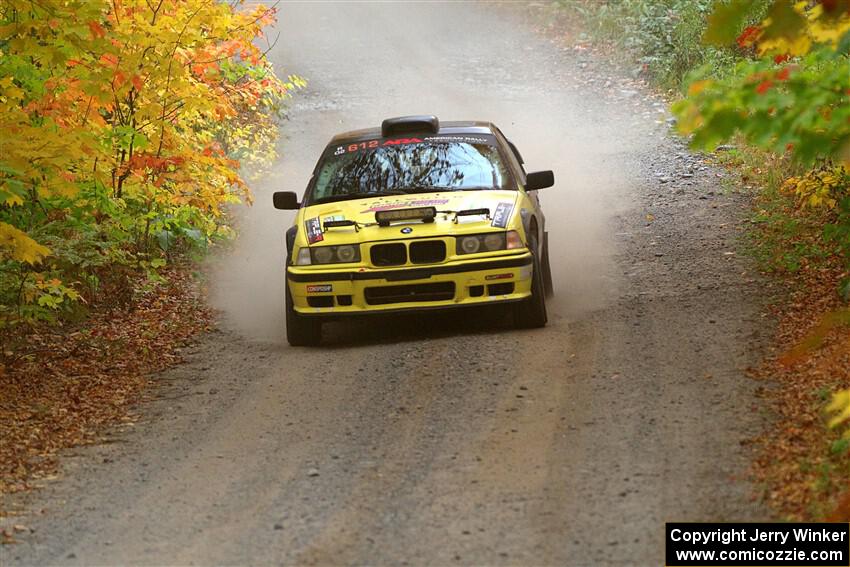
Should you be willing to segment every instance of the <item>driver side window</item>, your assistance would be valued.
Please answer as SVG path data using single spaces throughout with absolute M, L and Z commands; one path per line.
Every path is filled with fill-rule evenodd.
M 510 140 L 509 141 L 499 129 L 494 127 L 495 132 L 503 145 L 508 151 L 506 152 L 509 166 L 512 169 L 517 180 L 524 186 L 526 182 L 526 173 L 523 164 L 523 160 L 521 155 L 515 145 Z

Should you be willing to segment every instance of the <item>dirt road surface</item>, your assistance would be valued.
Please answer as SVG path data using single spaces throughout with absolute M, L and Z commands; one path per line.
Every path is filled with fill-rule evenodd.
M 1 564 L 416 564 L 661 565 L 664 521 L 754 520 L 765 517 L 746 481 L 746 438 L 762 423 L 744 369 L 758 359 L 753 346 L 763 328 L 753 267 L 736 252 L 746 199 L 721 187 L 722 178 L 669 136 L 664 106 L 580 51 L 552 42 L 509 13 L 478 3 L 284 3 L 279 41 L 271 52 L 276 64 L 311 81 L 292 104 L 280 165 L 257 186 L 257 205 L 243 214 L 241 241 L 214 269 L 215 303 L 224 310 L 222 328 L 191 349 L 188 363 L 161 376 L 158 398 L 140 408 L 142 422 L 110 435 L 111 443 L 74 451 L 67 457 L 62 478 L 34 496 L 32 517 L 20 520 L 35 529 L 21 544 L 0 548 Z M 517 143 L 530 169 L 555 169 L 557 186 L 541 192 L 551 237 L 557 296 L 550 306 L 550 325 L 542 330 L 516 331 L 495 312 L 469 312 L 331 325 L 322 348 L 289 348 L 282 337 L 283 233 L 292 216 L 271 209 L 271 190 L 302 190 L 323 145 L 337 131 L 376 125 L 387 116 L 432 112 L 444 119 L 492 119 Z

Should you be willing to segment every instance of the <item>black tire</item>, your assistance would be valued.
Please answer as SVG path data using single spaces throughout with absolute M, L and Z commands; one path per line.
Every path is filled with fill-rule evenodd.
M 533 264 L 532 286 L 531 284 L 532 296 L 526 300 L 520 302 L 515 305 L 515 323 L 520 328 L 540 328 L 545 326 L 547 322 L 547 315 L 545 301 L 545 291 L 541 266 L 536 238 L 532 237 L 530 240 L 530 247 L 532 252 Z
M 321 340 L 321 328 L 322 324 L 320 320 L 314 318 L 301 316 L 295 311 L 287 281 L 285 293 L 286 325 L 286 330 L 288 343 L 292 346 L 314 346 L 319 344 Z
M 548 240 L 548 233 L 544 231 L 542 255 L 542 269 L 543 283 L 545 295 L 546 298 L 551 298 L 554 294 L 554 289 L 550 264 Z

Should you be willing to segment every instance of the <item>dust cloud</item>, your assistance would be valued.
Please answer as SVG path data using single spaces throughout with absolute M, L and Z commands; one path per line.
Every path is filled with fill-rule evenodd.
M 624 158 L 630 145 L 642 143 L 629 117 L 618 113 L 612 105 L 582 89 L 574 77 L 578 67 L 558 60 L 574 57 L 520 26 L 509 12 L 473 3 L 321 3 L 297 2 L 281 4 L 280 39 L 270 55 L 282 74 L 296 73 L 310 80 L 308 87 L 293 99 L 280 144 L 281 157 L 270 174 L 254 185 L 255 205 L 237 209 L 239 237 L 233 248 L 214 260 L 212 288 L 213 304 L 224 312 L 226 325 L 256 340 L 284 342 L 284 233 L 294 214 L 273 209 L 270 194 L 276 190 L 292 190 L 302 194 L 318 155 L 332 135 L 341 131 L 376 126 L 386 117 L 411 114 L 435 114 L 442 120 L 484 119 L 496 123 L 521 151 L 528 171 L 553 169 L 557 185 L 540 192 L 546 218 L 556 295 L 550 306 L 550 315 L 572 318 L 602 307 L 617 291 L 611 218 L 627 205 L 631 165 Z M 407 31 L 408 22 L 416 22 L 416 29 L 430 31 L 426 39 Z

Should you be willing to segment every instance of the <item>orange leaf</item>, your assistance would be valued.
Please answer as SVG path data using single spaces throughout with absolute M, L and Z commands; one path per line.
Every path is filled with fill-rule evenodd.
M 764 80 L 757 86 L 756 91 L 759 94 L 765 94 L 771 87 L 773 83 L 769 80 Z
M 736 42 L 740 48 L 745 48 L 753 45 L 762 32 L 758 26 L 747 26 L 736 40 Z
M 138 75 L 134 75 L 131 77 L 131 81 L 136 91 L 141 91 L 144 84 L 144 82 L 140 76 Z
M 101 56 L 99 61 L 105 65 L 116 66 L 118 63 L 118 58 L 114 54 L 106 53 Z
M 90 21 L 88 24 L 91 33 L 94 38 L 102 38 L 106 35 L 106 31 L 101 24 L 95 21 Z

